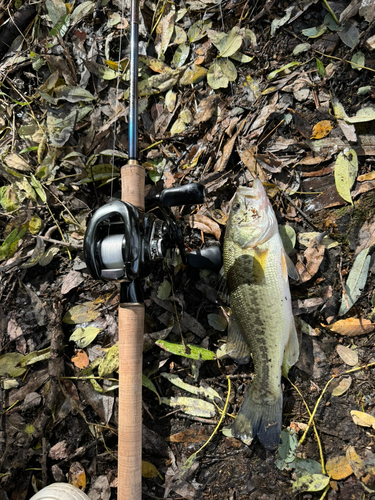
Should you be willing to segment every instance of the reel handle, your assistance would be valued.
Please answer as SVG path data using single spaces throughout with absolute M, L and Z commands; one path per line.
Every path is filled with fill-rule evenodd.
M 181 186 L 164 189 L 160 194 L 156 195 L 157 201 L 161 203 L 164 207 L 168 207 L 184 205 L 196 205 L 203 204 L 205 200 L 205 190 L 203 185 L 196 183 L 189 183 Z

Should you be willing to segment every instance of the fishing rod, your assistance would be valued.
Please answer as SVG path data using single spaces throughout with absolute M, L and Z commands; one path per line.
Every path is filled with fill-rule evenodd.
M 183 231 L 181 225 L 166 214 L 165 207 L 203 204 L 205 197 L 204 186 L 193 183 L 163 190 L 154 200 L 161 207 L 162 219 L 158 219 L 155 215 L 145 213 L 145 170 L 139 162 L 138 153 L 138 48 L 139 26 L 139 0 L 131 0 L 130 46 L 130 74 L 128 136 L 128 161 L 121 169 L 121 200 L 114 200 L 95 211 L 87 227 L 84 242 L 84 253 L 87 266 L 94 279 L 107 280 L 115 280 L 120 282 L 120 302 L 118 314 L 119 362 L 118 460 L 118 500 L 141 500 L 142 496 L 142 356 L 145 312 L 141 282 L 141 278 L 149 275 L 151 263 L 162 260 L 166 255 L 167 250 L 178 247 L 183 258 Z M 208 267 L 217 269 L 221 267 L 221 253 L 219 247 L 211 247 L 204 251 L 192 252 L 186 260 L 194 267 Z

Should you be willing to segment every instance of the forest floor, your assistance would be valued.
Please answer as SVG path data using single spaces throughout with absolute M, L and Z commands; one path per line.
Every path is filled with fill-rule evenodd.
M 244 392 L 253 375 L 253 364 L 239 365 L 224 355 L 228 310 L 218 293 L 218 272 L 186 266 L 176 252 L 154 266 L 142 283 L 146 307 L 143 403 L 143 498 L 232 500 L 331 499 L 375 499 L 375 259 L 375 84 L 375 6 L 374 2 L 305 0 L 300 2 L 190 0 L 173 2 L 146 0 L 141 5 L 140 35 L 139 118 L 140 160 L 147 170 L 146 207 L 155 206 L 155 195 L 170 187 L 197 181 L 205 186 L 207 200 L 203 205 L 172 208 L 173 217 L 184 226 L 185 252 L 222 244 L 231 200 L 237 188 L 257 177 L 263 182 L 276 214 L 286 250 L 299 271 L 300 281 L 291 281 L 293 308 L 300 340 L 300 358 L 283 383 L 284 400 L 282 445 L 273 453 L 254 440 L 249 446 L 230 436 L 227 431 L 242 404 Z M 20 7 L 11 4 L 2 12 L 0 36 L 0 153 L 1 204 L 0 289 L 0 500 L 26 500 L 46 484 L 68 481 L 87 492 L 91 500 L 117 498 L 117 318 L 119 283 L 93 280 L 83 259 L 83 241 L 87 223 L 93 211 L 119 195 L 119 171 L 126 161 L 128 149 L 129 5 L 121 0 L 88 1 L 64 4 L 63 0 Z M 182 340 L 201 348 L 197 357 L 176 354 Z M 190 467 L 183 466 L 188 458 L 199 450 Z

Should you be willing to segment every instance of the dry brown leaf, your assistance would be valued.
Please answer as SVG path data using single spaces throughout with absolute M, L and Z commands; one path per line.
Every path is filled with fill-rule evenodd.
M 221 239 L 220 238 L 221 234 L 220 226 L 214 221 L 208 217 L 203 215 L 198 214 L 196 215 L 188 216 L 184 217 L 185 222 L 189 224 L 193 228 L 201 230 L 206 233 L 214 235 L 217 240 Z
M 214 115 L 217 111 L 217 106 L 220 100 L 220 96 L 216 94 L 213 94 L 204 99 L 200 102 L 195 116 L 195 125 L 209 121 Z
M 343 456 L 339 457 L 335 457 L 327 460 L 325 467 L 327 473 L 331 478 L 335 480 L 339 480 L 344 479 L 349 476 L 353 473 L 353 471 L 349 463 L 347 456 Z
M 352 409 L 351 414 L 351 415 L 355 424 L 360 426 L 367 427 L 371 427 L 375 430 L 375 417 L 367 413 L 361 411 L 353 410 Z
M 350 387 L 352 382 L 352 378 L 349 376 L 344 378 L 339 382 L 339 384 L 333 390 L 331 395 L 337 397 L 343 395 Z
M 366 319 L 350 318 L 346 318 L 348 319 L 340 320 L 331 325 L 327 326 L 332 332 L 342 335 L 351 337 L 371 333 L 375 329 L 375 325 L 370 320 Z
M 181 443 L 198 443 L 207 440 L 208 436 L 206 434 L 205 429 L 202 428 L 197 430 L 195 429 L 188 429 L 184 431 L 174 434 L 167 438 L 167 441 Z
M 356 477 L 359 479 L 361 478 L 365 470 L 365 465 L 363 461 L 356 452 L 353 446 L 349 446 L 346 452 L 346 455 L 348 459 L 350 465 Z
M 354 366 L 358 364 L 358 356 L 357 352 L 345 346 L 339 344 L 336 348 L 338 354 L 343 361 L 349 366 Z
M 305 251 L 303 255 L 303 259 L 305 262 L 304 264 L 300 255 L 298 256 L 298 260 L 296 264 L 296 267 L 299 273 L 302 282 L 305 282 L 311 279 L 318 271 L 321 263 L 323 259 L 325 250 L 325 246 L 322 242 L 325 233 L 321 233 L 311 240 L 308 248 Z
M 375 178 L 375 171 L 374 171 L 364 174 L 357 177 L 357 181 L 361 182 L 363 181 L 367 181 L 374 180 Z
M 89 359 L 85 351 L 83 350 L 77 350 L 75 355 L 71 360 L 74 365 L 78 368 L 82 369 L 87 367 L 89 364 Z
M 333 128 L 333 123 L 329 120 L 324 120 L 319 122 L 313 127 L 311 139 L 321 139 L 328 135 L 331 131 Z
M 72 270 L 64 278 L 62 285 L 61 292 L 63 295 L 66 294 L 74 288 L 75 288 L 84 281 L 84 279 L 83 275 L 79 272 Z

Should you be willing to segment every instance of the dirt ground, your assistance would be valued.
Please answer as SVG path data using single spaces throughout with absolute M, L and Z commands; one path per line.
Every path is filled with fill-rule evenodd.
M 373 82 L 375 67 L 375 5 L 358 2 L 248 2 L 191 1 L 174 3 L 145 1 L 141 5 L 140 39 L 139 130 L 140 160 L 147 170 L 146 208 L 162 218 L 155 199 L 162 189 L 197 181 L 206 187 L 206 203 L 172 208 L 169 213 L 183 228 L 182 250 L 188 252 L 222 245 L 230 204 L 237 187 L 261 178 L 275 211 L 286 250 L 299 272 L 300 280 L 289 282 L 300 343 L 300 358 L 283 381 L 283 445 L 272 453 L 255 440 L 249 446 L 227 434 L 254 374 L 252 362 L 240 366 L 223 353 L 227 336 L 228 305 L 218 291 L 218 271 L 188 267 L 175 250 L 154 266 L 142 281 L 146 311 L 143 363 L 143 498 L 192 500 L 375 499 L 375 350 L 375 253 L 375 89 Z M 0 176 L 1 230 L 0 281 L 0 500 L 26 500 L 47 484 L 67 481 L 85 491 L 91 499 L 117 499 L 117 435 L 118 407 L 116 350 L 119 283 L 93 280 L 82 257 L 84 233 L 93 211 L 120 194 L 119 172 L 128 151 L 128 107 L 129 5 L 118 0 L 64 4 L 62 0 L 49 0 L 15 15 L 18 5 L 9 4 L 1 15 Z M 184 343 L 202 347 L 210 360 L 194 359 L 174 353 L 183 336 Z M 183 471 L 183 463 L 198 451 L 192 466 Z M 194 398 L 194 408 L 182 405 L 185 397 Z M 192 386 L 201 390 L 201 396 L 192 394 Z

